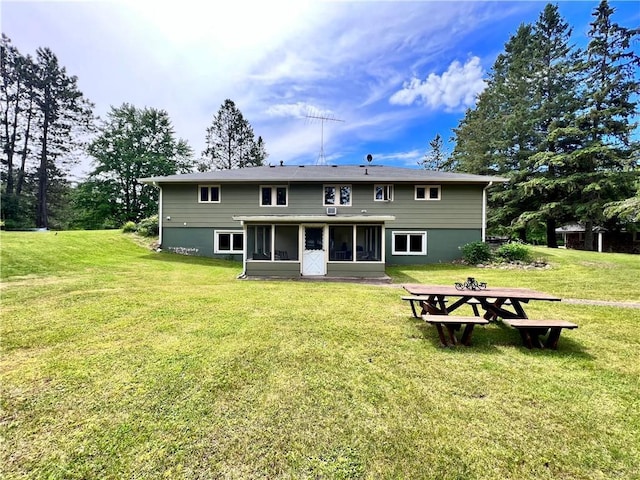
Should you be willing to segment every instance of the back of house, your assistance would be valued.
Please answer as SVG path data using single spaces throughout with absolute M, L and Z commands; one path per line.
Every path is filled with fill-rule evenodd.
M 140 179 L 160 187 L 160 243 L 163 250 L 212 257 L 232 258 L 243 261 L 244 275 L 278 277 L 383 277 L 386 265 L 435 263 L 449 261 L 460 257 L 459 247 L 467 243 L 484 240 L 486 213 L 486 189 L 502 178 L 384 166 L 268 166 Z

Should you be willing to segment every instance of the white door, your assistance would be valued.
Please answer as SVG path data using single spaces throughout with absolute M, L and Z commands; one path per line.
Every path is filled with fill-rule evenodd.
M 304 237 L 303 242 L 304 246 L 302 264 L 302 276 L 308 276 L 326 275 L 326 266 L 324 246 L 324 228 L 321 226 L 304 226 Z

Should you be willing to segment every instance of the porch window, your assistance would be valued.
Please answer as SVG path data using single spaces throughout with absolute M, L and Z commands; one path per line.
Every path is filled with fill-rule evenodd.
M 323 206 L 333 206 L 337 205 L 346 206 L 351 206 L 351 185 L 324 185 L 324 201 Z
M 389 184 L 383 185 L 374 185 L 374 201 L 379 201 L 388 202 L 393 201 L 393 185 Z
M 353 225 L 347 226 L 329 226 L 329 238 L 330 242 L 329 257 L 330 261 L 353 261 Z
M 438 185 L 415 185 L 415 200 L 441 200 L 441 187 Z
M 220 185 L 198 185 L 198 203 L 220 203 Z
M 382 261 L 382 230 L 381 226 L 370 225 L 356 226 L 356 261 Z
M 260 186 L 260 206 L 288 206 L 288 190 L 286 186 Z
M 400 231 L 396 232 L 392 232 L 392 255 L 426 255 L 427 251 L 427 232 L 423 231 L 405 232 Z
M 275 253 L 274 260 L 279 261 L 298 261 L 299 241 L 299 227 L 296 225 L 275 225 L 275 238 L 274 242 L 275 246 L 274 255 Z
M 272 260 L 272 229 L 271 225 L 252 225 L 247 227 L 247 256 L 253 260 Z
M 214 253 L 223 254 L 243 254 L 244 236 L 243 232 L 233 231 L 216 231 L 214 239 Z

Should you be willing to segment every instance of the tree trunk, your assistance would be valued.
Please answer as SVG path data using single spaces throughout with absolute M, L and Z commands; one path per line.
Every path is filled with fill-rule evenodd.
M 526 230 L 526 228 L 520 228 L 522 229 L 518 229 L 518 239 L 523 242 L 526 243 L 527 239 Z
M 48 178 L 47 171 L 47 147 L 48 121 L 46 114 L 43 128 L 42 145 L 40 159 L 40 166 L 38 170 L 38 192 L 37 201 L 36 224 L 37 228 L 48 228 L 47 201 L 47 182 Z
M 556 228 L 556 222 L 554 218 L 548 218 L 546 224 L 546 242 L 548 248 L 558 248 L 556 234 L 555 230 Z
M 593 251 L 594 249 L 593 223 L 590 219 L 585 222 L 584 249 L 589 251 Z

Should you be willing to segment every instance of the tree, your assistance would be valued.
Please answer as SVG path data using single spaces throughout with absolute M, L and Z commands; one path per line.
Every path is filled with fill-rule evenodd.
M 632 134 L 637 126 L 633 121 L 637 112 L 637 95 L 640 90 L 640 83 L 637 74 L 640 58 L 631 47 L 632 41 L 638 37 L 640 30 L 622 27 L 612 21 L 613 9 L 603 0 L 594 11 L 589 34 L 590 39 L 587 49 L 587 58 L 584 64 L 584 108 L 576 120 L 576 133 L 582 136 L 583 147 L 577 150 L 573 156 L 575 172 L 568 180 L 574 192 L 575 216 L 585 224 L 585 245 L 587 249 L 594 249 L 593 225 L 604 220 L 603 211 L 606 204 L 632 197 L 638 177 L 638 144 L 632 141 Z
M 3 187 L 2 218 L 15 227 L 35 226 L 47 228 L 53 204 L 61 202 L 67 188 L 65 176 L 70 166 L 75 163 L 93 123 L 92 105 L 78 89 L 76 76 L 68 76 L 65 68 L 59 65 L 57 58 L 49 48 L 37 48 L 35 59 L 21 54 L 3 34 L 1 47 L 2 51 L 2 130 L 1 135 L 3 151 L 2 172 L 4 183 Z M 35 216 L 24 207 L 35 203 Z M 35 190 L 25 188 L 34 179 Z M 34 199 L 27 197 L 34 194 Z
M 261 136 L 256 140 L 251 126 L 231 99 L 227 99 L 221 106 L 213 120 L 212 125 L 206 129 L 206 148 L 202 154 L 205 160 L 198 166 L 199 170 L 204 171 L 211 169 L 233 169 L 254 166 L 261 166 L 268 155 Z
M 418 165 L 429 170 L 448 170 L 450 169 L 447 162 L 446 154 L 443 150 L 443 140 L 438 132 L 435 137 L 429 142 L 430 149 L 425 155 L 422 160 L 418 161 Z
M 520 223 L 538 222 L 546 224 L 546 246 L 553 248 L 557 247 L 555 230 L 558 220 L 565 220 L 569 214 L 569 208 L 565 201 L 567 195 L 564 186 L 564 181 L 567 171 L 564 159 L 572 145 L 566 141 L 563 129 L 570 125 L 580 107 L 578 88 L 578 56 L 580 52 L 571 45 L 570 40 L 572 30 L 559 14 L 557 6 L 547 4 L 534 26 L 531 62 L 532 96 L 534 100 L 532 106 L 532 127 L 536 133 L 536 143 L 530 162 L 535 175 L 521 186 L 529 194 L 538 200 L 531 205 L 535 208 L 522 213 L 519 218 Z
M 192 170 L 192 150 L 184 140 L 177 139 L 167 112 L 151 108 L 140 109 L 126 103 L 119 107 L 112 107 L 97 137 L 89 146 L 89 154 L 94 157 L 96 168 L 90 173 L 89 182 L 83 186 L 78 200 L 86 208 L 91 205 L 86 196 L 87 192 L 96 192 L 98 198 L 111 198 L 110 209 L 103 220 L 121 225 L 128 221 L 137 221 L 157 213 L 158 189 L 138 182 L 140 178 L 184 173 Z M 97 219 L 92 217 L 90 222 L 99 223 Z

